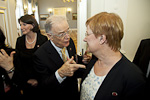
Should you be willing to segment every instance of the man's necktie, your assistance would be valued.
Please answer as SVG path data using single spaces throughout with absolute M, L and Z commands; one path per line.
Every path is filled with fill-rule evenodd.
M 61 50 L 62 54 L 62 57 L 64 62 L 66 62 L 68 57 L 67 56 L 65 52 L 66 48 L 65 47 Z

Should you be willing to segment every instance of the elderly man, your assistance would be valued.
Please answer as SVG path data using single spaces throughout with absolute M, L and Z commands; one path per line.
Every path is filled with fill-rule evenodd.
M 48 96 L 55 99 L 56 100 L 78 100 L 79 98 L 78 88 L 77 79 L 85 68 L 85 66 L 80 64 L 76 64 L 75 60 L 76 62 L 78 59 L 78 63 L 82 63 L 82 61 L 83 61 L 85 64 L 87 60 L 88 62 L 87 55 L 86 58 L 82 60 L 82 58 L 83 57 L 77 56 L 76 55 L 76 51 L 74 43 L 72 39 L 70 38 L 69 33 L 69 26 L 67 20 L 65 16 L 55 16 L 57 15 L 47 18 L 45 26 L 46 32 L 50 40 L 48 41 L 35 52 L 34 60 L 35 64 L 35 68 L 36 70 L 39 74 L 39 83 L 41 83 L 43 92 L 44 96 Z

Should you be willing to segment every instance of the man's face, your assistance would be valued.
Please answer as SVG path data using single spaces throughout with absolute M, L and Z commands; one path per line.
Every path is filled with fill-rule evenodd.
M 52 25 L 52 30 L 53 34 L 52 32 L 53 36 L 52 34 L 52 39 L 51 39 L 56 46 L 61 48 L 66 47 L 69 45 L 70 37 L 68 30 L 69 32 L 69 26 L 67 21 L 61 21 L 63 22 L 56 23 Z

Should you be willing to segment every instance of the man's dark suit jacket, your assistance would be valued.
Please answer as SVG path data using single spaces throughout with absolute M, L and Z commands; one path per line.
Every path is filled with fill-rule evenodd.
M 35 67 L 36 70 L 39 74 L 39 82 L 40 82 L 42 86 L 42 93 L 46 95 L 43 96 L 48 96 L 52 98 L 54 98 L 54 100 L 78 100 L 79 96 L 77 82 L 77 75 L 75 72 L 74 76 L 70 77 L 66 77 L 66 79 L 60 84 L 56 78 L 55 73 L 64 63 L 60 56 L 56 50 L 53 46 L 50 41 L 48 41 L 42 45 L 35 53 L 34 59 Z M 70 58 L 76 54 L 76 51 L 75 46 L 72 39 L 70 39 L 70 44 L 67 48 Z
M 145 75 L 146 75 L 148 66 L 150 59 L 150 39 L 145 39 L 143 40 L 142 40 L 138 48 L 134 58 L 133 60 L 133 64 L 134 63 L 142 70 Z
M 141 40 L 140 44 L 135 55 L 134 60 L 133 58 L 133 63 L 134 63 L 142 70 L 146 77 L 148 65 L 150 60 L 150 39 L 144 39 L 142 40 Z M 149 96 L 150 90 L 150 73 L 147 79 L 147 89 L 146 87 L 147 91 L 146 92 L 147 96 Z
M 140 100 L 145 100 L 145 99 L 142 98 L 144 94 L 142 94 L 144 90 L 146 82 L 143 74 L 141 70 L 127 59 L 125 56 L 123 56 L 120 61 L 117 62 L 110 71 L 105 78 L 103 82 L 99 88 L 95 96 L 95 99 L 93 100 L 139 100 L 140 97 L 143 99 Z M 87 68 L 83 76 L 81 84 L 81 90 L 82 88 L 82 83 L 85 79 L 94 65 L 97 60 L 98 59 L 94 56 L 93 56 L 87 67 Z

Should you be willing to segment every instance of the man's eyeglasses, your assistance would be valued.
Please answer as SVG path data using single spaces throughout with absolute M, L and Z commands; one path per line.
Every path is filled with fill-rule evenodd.
M 67 32 L 62 32 L 59 34 L 53 34 L 53 35 L 58 37 L 61 38 L 65 37 L 67 33 L 68 34 L 69 34 L 69 30 L 65 31 Z

